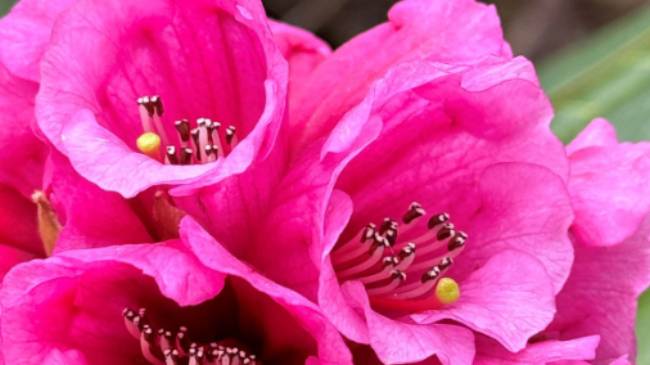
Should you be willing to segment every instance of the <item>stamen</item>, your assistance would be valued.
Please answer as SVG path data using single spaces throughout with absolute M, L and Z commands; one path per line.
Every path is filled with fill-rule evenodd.
M 331 254 L 331 260 L 340 281 L 357 280 L 364 284 L 373 306 L 392 311 L 418 311 L 437 308 L 454 303 L 460 296 L 459 286 L 453 279 L 443 276 L 453 264 L 454 260 L 462 251 L 467 241 L 467 234 L 457 230 L 447 213 L 433 215 L 427 220 L 419 221 L 427 213 L 419 203 L 413 202 L 402 217 L 403 227 L 395 220 L 389 217 L 384 219 L 378 230 L 372 223 L 365 226 L 353 239 L 335 246 Z M 417 230 L 421 230 L 421 234 L 417 235 Z
M 31 196 L 32 201 L 37 205 L 37 222 L 38 232 L 45 252 L 47 256 L 51 255 L 55 247 L 60 232 L 63 228 L 53 207 L 47 196 L 43 191 L 37 190 Z
M 221 123 L 207 118 L 198 118 L 194 128 L 187 119 L 176 120 L 173 124 L 177 136 L 171 139 L 167 137 L 167 133 L 163 121 L 164 107 L 161 97 L 155 96 L 142 96 L 137 100 L 143 133 L 136 141 L 136 145 L 139 151 L 166 164 L 176 164 L 207 163 L 216 161 L 220 156 L 225 157 L 234 149 L 238 142 L 238 138 L 236 132 L 237 128 L 233 125 L 228 126 L 225 130 L 221 130 Z M 164 155 L 160 155 L 160 146 L 167 146 Z M 186 149 L 190 149 L 189 160 L 187 156 Z
M 175 146 L 167 146 L 166 153 L 166 160 L 168 164 L 174 164 L 174 165 L 179 163 Z
M 126 307 L 123 311 L 125 327 L 132 337 L 139 340 L 142 355 L 147 362 L 156 365 L 233 365 L 237 364 L 256 365 L 262 365 L 257 357 L 236 345 L 237 341 L 228 339 L 203 345 L 198 343 L 189 343 L 188 328 L 181 326 L 176 332 L 165 329 L 156 329 L 147 321 L 145 308 L 136 312 Z

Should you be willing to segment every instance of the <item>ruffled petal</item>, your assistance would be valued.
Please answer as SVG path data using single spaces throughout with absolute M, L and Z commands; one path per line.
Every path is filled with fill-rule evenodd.
M 650 219 L 646 217 L 640 229 L 631 237 L 624 242 L 613 246 L 597 247 L 581 241 L 576 242 L 575 261 L 570 278 L 557 298 L 558 312 L 554 321 L 547 331 L 551 335 L 567 338 L 600 334 L 601 342 L 597 352 L 597 358 L 601 363 L 630 353 L 632 359 L 636 352 L 635 321 L 638 297 L 650 284 Z
M 443 324 L 435 324 L 424 326 L 416 324 L 410 324 L 388 318 L 377 313 L 371 308 L 364 287 L 359 283 L 350 282 L 343 285 L 343 291 L 354 308 L 365 316 L 368 328 L 368 340 L 378 357 L 385 363 L 409 363 L 421 361 L 435 355 L 443 365 L 462 364 L 471 364 L 474 356 L 474 337 L 471 331 L 459 326 Z
M 11 75 L 5 67 L 0 64 L 0 147 L 2 151 L 0 155 L 0 184 L 6 184 L 21 192 L 25 197 L 29 197 L 35 189 L 40 189 L 46 150 L 45 145 L 40 142 L 31 130 L 35 122 L 34 115 L 34 100 L 38 87 L 36 83 L 19 79 Z
M 553 363 L 558 365 L 560 364 L 556 362 L 593 360 L 599 343 L 599 336 L 590 336 L 570 340 L 562 341 L 557 340 L 538 342 L 529 344 L 525 349 L 516 353 L 511 353 L 502 348 L 501 346 L 484 337 L 479 337 L 477 341 L 477 356 L 475 362 L 476 365 L 533 365 Z
M 461 297 L 458 302 L 446 308 L 410 316 L 418 323 L 427 324 L 446 319 L 451 319 L 459 322 L 498 341 L 507 349 L 514 352 L 524 349 L 529 338 L 544 329 L 551 321 L 555 312 L 554 296 L 552 283 L 543 266 L 532 256 L 516 251 L 505 251 L 495 255 L 482 267 L 476 271 L 461 283 Z
M 286 60 L 289 62 L 289 100 L 293 100 L 293 94 L 303 86 L 308 81 L 312 71 L 330 55 L 332 51 L 328 44 L 313 34 L 300 28 L 284 23 L 277 21 L 270 21 L 271 30 L 276 44 Z
M 274 143 L 281 123 L 286 102 L 287 66 L 272 39 L 261 4 L 256 1 L 187 2 L 167 0 L 122 2 L 115 0 L 98 3 L 83 0 L 77 2 L 57 22 L 51 43 L 43 59 L 41 87 L 37 100 L 37 112 L 40 127 L 51 142 L 66 156 L 81 175 L 106 190 L 116 191 L 129 198 L 153 185 L 182 183 L 208 173 L 215 179 L 245 170 L 257 155 L 266 155 Z M 228 125 L 236 125 L 240 141 L 229 157 L 210 164 L 191 166 L 166 166 L 135 151 L 135 141 L 142 132 L 136 101 L 139 96 L 159 94 L 164 102 L 164 131 L 157 131 L 170 137 L 163 143 L 174 144 L 177 140 L 172 121 L 183 118 L 210 117 Z
M 9 13 L 0 20 L 0 63 L 4 64 L 14 75 L 27 80 L 38 81 L 40 77 L 39 65 L 51 36 L 53 26 L 59 15 L 68 8 L 76 0 L 58 0 L 54 1 L 44 0 L 20 0 Z
M 309 79 L 293 94 L 290 103 L 290 118 L 295 129 L 296 139 L 311 140 L 326 133 L 341 117 L 348 110 L 361 101 L 376 80 L 382 78 L 384 73 L 393 66 L 405 61 L 426 59 L 449 63 L 471 63 L 488 56 L 511 57 L 510 49 L 503 39 L 501 28 L 495 8 L 478 3 L 473 0 L 451 1 L 408 0 L 400 2 L 391 9 L 388 15 L 389 21 L 374 28 L 356 37 L 338 49 L 324 62 L 320 64 Z
M 340 364 L 351 363 L 351 356 L 344 343 L 342 338 L 323 316 L 317 306 L 312 303 L 299 294 L 268 279 L 249 266 L 239 260 L 232 255 L 209 235 L 197 222 L 188 217 L 181 222 L 181 236 L 196 254 L 203 264 L 221 274 L 234 276 L 244 280 L 257 290 L 265 294 L 281 305 L 290 313 L 299 320 L 304 327 L 314 338 L 318 346 L 318 358 L 325 363 Z M 301 275 L 299 271 L 294 271 L 292 275 Z
M 62 227 L 55 251 L 62 251 L 74 249 L 107 246 L 113 244 L 147 242 L 153 240 L 127 200 L 123 199 L 119 194 L 105 191 L 82 178 L 72 169 L 68 160 L 57 151 L 52 151 L 48 159 L 44 183 L 49 194 L 49 198 L 57 214 Z
M 44 260 L 35 260 L 16 266 L 7 276 L 0 293 L 3 313 L 1 323 L 3 353 L 7 364 L 24 364 L 58 363 L 53 360 L 62 357 L 68 359 L 66 351 L 71 349 L 80 353 L 87 360 L 79 364 L 107 365 L 131 363 L 140 356 L 138 343 L 132 339 L 124 327 L 122 313 L 124 307 L 158 307 L 175 303 L 184 306 L 197 304 L 215 296 L 223 286 L 223 277 L 205 268 L 177 242 L 171 241 L 161 244 L 124 245 L 95 249 L 68 251 Z M 160 300 L 161 295 L 171 299 Z
M 620 243 L 635 232 L 650 209 L 650 168 L 650 143 L 616 143 L 612 127 L 603 120 L 596 120 L 569 146 L 570 156 L 571 174 L 569 185 L 576 216 L 576 220 L 571 231 L 586 244 L 597 246 L 606 246 Z

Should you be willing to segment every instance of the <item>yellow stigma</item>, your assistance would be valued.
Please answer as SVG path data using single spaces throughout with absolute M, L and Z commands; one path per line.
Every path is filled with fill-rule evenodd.
M 458 284 L 455 280 L 448 277 L 444 277 L 439 280 L 436 286 L 435 291 L 435 295 L 438 300 L 443 304 L 452 304 L 456 302 L 460 296 L 460 289 Z
M 159 155 L 161 141 L 160 136 L 155 133 L 151 132 L 146 132 L 139 136 L 136 142 L 138 150 L 147 155 L 156 159 Z

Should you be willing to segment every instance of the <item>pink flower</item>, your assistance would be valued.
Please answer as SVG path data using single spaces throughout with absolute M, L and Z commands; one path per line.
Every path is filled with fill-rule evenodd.
M 273 144 L 280 126 L 286 101 L 287 76 L 286 63 L 274 44 L 260 1 L 158 1 L 113 1 L 105 2 L 75 1 L 57 18 L 41 61 L 41 85 L 37 101 L 37 114 L 40 128 L 52 144 L 71 161 L 72 166 L 85 178 L 106 190 L 118 192 L 126 197 L 132 197 L 152 187 L 181 184 L 209 173 L 215 179 L 244 171 L 256 157 L 266 155 Z
M 182 364 L 193 358 L 198 363 L 228 364 L 226 356 L 235 364 L 258 364 L 280 363 L 284 364 L 323 363 L 340 364 L 349 362 L 349 354 L 341 338 L 319 313 L 316 307 L 301 296 L 266 279 L 231 256 L 190 220 L 185 220 L 182 232 L 183 240 L 174 240 L 155 245 L 149 244 L 113 246 L 102 248 L 66 251 L 44 260 L 36 260 L 17 266 L 7 277 L 0 296 L 3 310 L 1 326 L 4 356 L 7 364 Z M 186 247 L 186 242 L 202 249 L 202 260 L 209 259 L 211 268 L 204 267 Z
M 174 190 L 178 202 L 230 251 L 276 281 L 296 289 L 317 303 L 338 329 L 352 341 L 370 345 L 383 363 L 415 363 L 435 356 L 444 364 L 470 364 L 474 357 L 477 332 L 496 340 L 511 353 L 525 349 L 529 338 L 546 328 L 555 313 L 555 297 L 568 277 L 573 258 L 571 243 L 567 234 L 573 215 L 567 190 L 568 166 L 564 149 L 548 128 L 552 113 L 531 66 L 525 59 L 511 57 L 507 45 L 503 42 L 493 9 L 470 2 L 404 1 L 390 11 L 391 22 L 362 35 L 325 58 L 318 52 L 311 52 L 314 68 L 290 95 L 290 163 L 281 151 L 254 165 L 249 171 L 198 191 L 188 186 Z M 436 42 L 425 42 L 440 23 L 444 25 Z M 300 85 L 311 90 L 311 99 L 301 99 Z M 462 47 L 453 42 L 456 35 L 467 37 Z M 319 49 L 307 36 L 299 40 Z M 444 225 L 449 222 L 447 211 L 456 228 Z M 380 41 L 392 47 L 373 47 Z M 397 220 L 383 222 L 385 216 Z M 407 244 L 415 240 L 415 250 Z M 457 22 L 461 14 L 467 21 Z

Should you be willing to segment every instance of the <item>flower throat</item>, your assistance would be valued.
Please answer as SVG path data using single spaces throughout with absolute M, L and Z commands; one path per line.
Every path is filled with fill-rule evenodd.
M 142 355 L 150 363 L 156 365 L 261 365 L 260 360 L 253 354 L 241 348 L 237 341 L 229 340 L 216 341 L 205 344 L 197 343 L 191 341 L 189 332 L 187 327 L 181 325 L 176 332 L 162 328 L 156 329 L 149 320 L 147 311 L 144 307 L 136 311 L 125 307 L 123 312 L 124 322 L 128 331 L 135 339 L 139 340 Z
M 396 219 L 386 218 L 380 226 L 371 223 L 367 225 L 350 241 L 337 244 L 331 254 L 332 263 L 340 282 L 355 280 L 364 284 L 373 307 L 390 311 L 405 312 L 413 312 L 436 308 L 453 303 L 460 297 L 460 290 L 456 281 L 444 275 L 453 264 L 455 258 L 462 252 L 468 237 L 465 233 L 456 229 L 447 213 L 433 215 L 425 223 L 422 218 L 427 214 L 420 204 L 413 202 L 401 219 L 402 227 Z
M 150 157 L 166 164 L 179 165 L 200 164 L 215 161 L 226 156 L 232 152 L 238 141 L 236 127 L 232 125 L 225 127 L 219 122 L 206 118 L 199 118 L 193 123 L 186 119 L 181 119 L 174 122 L 174 133 L 172 137 L 168 136 L 162 117 L 164 113 L 162 99 L 158 96 L 144 96 L 137 99 L 142 127 L 144 133 L 139 136 L 136 142 L 138 150 Z M 162 146 L 166 146 L 163 151 Z

